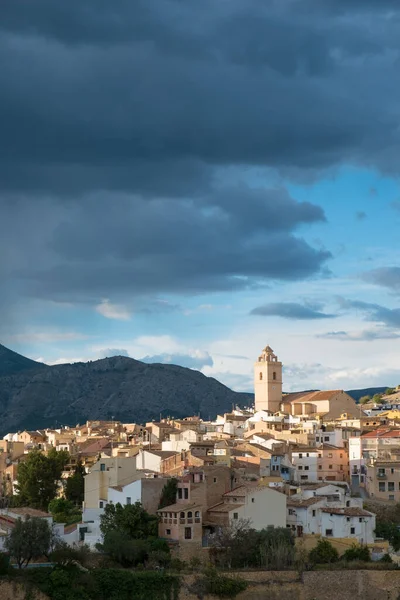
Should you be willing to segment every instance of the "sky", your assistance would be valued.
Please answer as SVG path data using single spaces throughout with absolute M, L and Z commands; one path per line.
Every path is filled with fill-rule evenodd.
M 197 369 L 239 391 L 252 391 L 253 362 L 268 343 L 284 364 L 284 390 L 345 389 L 400 385 L 400 188 L 400 4 L 394 0 L 232 0 L 76 0 L 6 0 L 0 22 L 0 343 L 31 358 L 53 364 L 122 355 L 150 362 L 173 363 Z

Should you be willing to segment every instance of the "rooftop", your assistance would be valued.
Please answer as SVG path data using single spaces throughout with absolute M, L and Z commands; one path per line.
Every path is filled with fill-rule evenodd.
M 321 510 L 322 512 L 336 515 L 354 517 L 372 517 L 375 515 L 361 508 L 357 507 L 347 507 L 345 508 L 322 508 Z
M 177 513 L 183 511 L 191 510 L 195 508 L 200 508 L 201 505 L 196 503 L 177 503 L 164 507 L 158 510 L 157 512 L 168 512 Z

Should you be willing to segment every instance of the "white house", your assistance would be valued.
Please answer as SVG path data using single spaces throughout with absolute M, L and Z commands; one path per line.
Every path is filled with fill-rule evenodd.
M 295 479 L 299 482 L 318 482 L 318 448 L 305 446 L 303 447 L 299 447 L 292 451 L 292 463 L 295 470 Z
M 360 544 L 370 544 L 374 542 L 375 518 L 375 514 L 357 507 L 340 508 L 326 507 L 320 510 L 321 518 L 321 533 L 324 537 L 347 538 L 352 538 Z

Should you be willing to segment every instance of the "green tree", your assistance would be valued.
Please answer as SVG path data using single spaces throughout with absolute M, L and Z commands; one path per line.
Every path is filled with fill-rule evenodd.
M 382 394 L 375 394 L 372 398 L 372 402 L 374 402 L 376 404 L 381 404 L 385 402 L 382 396 Z
M 82 515 L 81 511 L 70 501 L 65 498 L 56 498 L 49 502 L 48 510 L 52 515 L 55 522 L 62 523 L 69 525 L 78 522 L 80 522 Z
M 385 392 L 385 395 L 390 395 L 394 394 L 396 390 L 394 389 L 396 388 L 387 388 Z
M 366 404 L 371 401 L 371 396 L 369 395 L 365 395 L 361 397 L 360 396 L 359 403 L 362 405 Z
M 354 544 L 345 551 L 342 557 L 345 561 L 363 561 L 367 562 L 370 561 L 370 553 L 367 545 L 363 545 Z
M 160 509 L 173 504 L 176 502 L 177 489 L 177 485 L 178 481 L 176 478 L 172 478 L 167 481 L 162 490 L 158 508 Z
M 139 501 L 134 504 L 122 506 L 120 503 L 114 504 L 107 504 L 101 517 L 100 529 L 104 537 L 110 531 L 116 530 L 125 533 L 130 539 L 141 539 L 156 538 L 158 534 L 158 521 L 157 517 L 148 513 L 143 507 Z
M 59 457 L 56 451 L 52 452 L 47 456 L 37 449 L 33 449 L 27 456 L 26 460 L 20 463 L 18 470 L 17 500 L 19 504 L 45 510 L 47 510 L 50 501 L 56 497 L 60 481 L 63 468 L 63 464 L 66 458 L 64 453 Z
M 126 568 L 143 564 L 147 559 L 151 550 L 149 542 L 143 539 L 132 539 L 126 532 L 114 530 L 109 530 L 104 537 L 103 544 L 98 546 L 102 551 L 122 566 Z
M 339 556 L 338 552 L 329 541 L 324 539 L 320 539 L 315 547 L 310 551 L 309 556 L 310 562 L 314 564 L 325 564 L 337 562 L 339 560 Z
M 15 560 L 19 568 L 26 567 L 31 560 L 39 558 L 44 555 L 47 555 L 50 549 L 52 541 L 52 530 L 46 519 L 27 517 L 25 520 L 18 519 L 5 542 L 5 548 Z
M 81 461 L 78 461 L 73 474 L 67 479 L 65 489 L 65 497 L 76 505 L 81 506 L 83 502 L 84 498 L 84 478 L 86 473 Z
M 391 545 L 396 552 L 400 550 L 400 530 L 398 525 L 392 522 L 377 521 L 375 531 L 375 535 L 389 541 Z

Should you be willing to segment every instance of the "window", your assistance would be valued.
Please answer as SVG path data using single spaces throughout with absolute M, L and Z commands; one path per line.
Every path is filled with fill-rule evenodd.
M 350 507 L 350 501 L 346 501 L 346 507 Z
M 127 497 L 126 500 L 126 504 L 129 505 L 131 504 L 131 497 Z
M 300 460 L 303 456 L 302 453 L 299 453 L 298 457 Z
M 328 458 L 333 458 L 333 454 L 332 453 L 328 453 Z
M 378 488 L 379 492 L 385 492 L 386 490 L 386 486 L 385 482 L 379 482 Z
M 184 512 L 180 512 L 180 519 L 185 519 L 185 513 Z
M 192 528 L 190 527 L 185 527 L 185 539 L 192 539 Z
M 309 457 L 309 453 L 306 453 L 306 457 Z
M 259 374 L 259 380 L 262 381 L 263 379 L 263 375 L 261 371 Z
M 325 436 L 324 439 L 325 442 L 329 442 L 329 436 Z
M 340 470 L 343 471 L 343 465 L 340 465 Z
M 331 465 L 329 465 L 329 469 L 332 469 L 334 467 Z
M 394 489 L 394 482 L 388 482 L 388 490 L 389 492 L 394 491 L 395 487 Z
M 166 529 L 166 535 L 171 535 L 171 530 L 170 529 Z
M 309 470 L 309 466 L 305 466 L 304 469 L 305 470 Z
M 276 380 L 277 379 L 276 372 L 273 372 L 273 380 Z
M 195 518 L 200 518 L 200 511 L 195 511 Z
M 105 463 L 101 463 L 100 466 L 100 471 L 104 472 L 106 470 L 106 466 Z
M 394 474 L 394 468 L 391 468 L 391 474 Z
M 303 468 L 300 464 L 300 466 L 298 466 L 298 470 L 303 470 Z
M 351 527 L 350 530 L 350 534 L 353 535 L 355 534 L 355 527 Z
M 316 515 L 316 510 L 312 510 L 312 516 L 315 517 Z
M 178 499 L 182 499 L 183 497 L 183 495 L 182 488 L 178 488 Z
M 341 458 L 343 458 L 343 454 L 341 452 L 340 457 Z
M 394 500 L 395 498 L 395 496 L 393 495 L 389 495 L 389 500 Z
M 189 492 L 188 488 L 184 488 L 184 499 L 188 499 L 189 497 Z
M 385 474 L 385 468 L 379 468 L 378 471 L 378 477 L 383 477 Z
M 346 518 L 347 522 L 350 522 L 350 517 L 348 517 Z
M 215 483 L 217 483 L 217 479 L 215 476 L 213 479 L 214 484 Z
M 252 503 L 255 503 L 255 499 L 253 498 L 251 498 Z
M 316 436 L 316 441 L 319 442 L 319 438 L 320 440 L 319 436 Z
M 333 534 L 333 530 L 331 529 L 326 529 L 325 532 L 325 536 L 332 536 Z
M 322 465 L 319 465 L 318 468 L 320 470 L 322 470 Z
M 294 510 L 295 509 L 289 509 L 288 512 L 289 515 L 291 516 L 295 514 L 296 514 Z
M 238 513 L 234 512 L 236 513 L 233 513 L 233 519 L 237 520 L 238 518 Z
M 308 476 L 306 475 L 302 475 L 301 478 L 301 480 L 308 480 Z
M 359 518 L 359 522 L 362 523 L 363 521 L 363 519 L 361 518 Z
M 192 518 L 193 516 L 193 514 L 190 510 L 187 514 L 188 519 L 189 518 Z
M 99 501 L 99 508 L 103 508 L 104 506 L 104 502 L 103 501 Z

